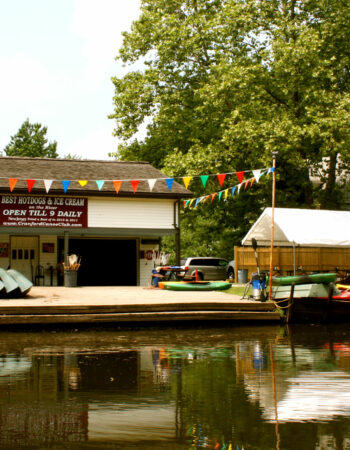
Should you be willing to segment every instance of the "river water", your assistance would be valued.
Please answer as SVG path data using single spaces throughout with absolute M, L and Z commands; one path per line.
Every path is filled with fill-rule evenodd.
M 265 326 L 206 327 L 198 328 L 82 329 L 35 331 L 0 331 L 0 448 L 113 449 L 275 449 L 350 449 L 350 329 L 349 325 L 325 326 L 310 325 L 287 327 Z

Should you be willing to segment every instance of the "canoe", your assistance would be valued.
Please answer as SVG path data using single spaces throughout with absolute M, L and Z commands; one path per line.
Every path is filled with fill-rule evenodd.
M 184 291 L 206 291 L 221 290 L 225 290 L 229 289 L 233 284 L 228 282 L 198 281 L 194 281 L 186 282 L 181 281 L 179 282 L 159 282 L 159 287 L 163 289 L 169 290 Z
M 336 284 L 336 287 L 340 290 L 350 290 L 350 285 Z
M 272 286 L 285 286 L 293 284 L 293 283 L 297 285 L 303 284 L 307 284 L 320 283 L 327 284 L 335 282 L 337 278 L 337 273 L 318 273 L 314 274 L 297 276 L 292 276 L 272 277 Z M 268 279 L 267 282 L 268 285 Z
M 23 274 L 16 270 L 12 269 L 8 269 L 7 272 L 17 283 L 22 294 L 25 295 L 28 293 L 33 285 L 34 284 L 23 275 Z
M 19 288 L 19 286 L 17 282 L 9 275 L 5 269 L 1 268 L 0 269 L 0 280 L 3 282 L 6 293 L 8 294 Z

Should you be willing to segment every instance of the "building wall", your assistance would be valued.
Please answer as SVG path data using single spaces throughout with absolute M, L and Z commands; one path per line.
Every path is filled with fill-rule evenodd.
M 150 199 L 135 199 L 125 198 L 112 199 L 89 198 L 88 205 L 88 221 L 89 227 L 123 228 L 166 229 L 174 229 L 174 200 Z
M 174 210 L 175 200 L 167 199 L 100 198 L 94 197 L 88 199 L 88 228 L 101 228 L 101 235 L 97 234 L 89 238 L 103 238 L 102 228 L 115 229 L 118 234 L 118 228 L 130 230 L 130 238 L 135 238 L 139 240 L 138 265 L 138 277 L 140 286 L 146 286 L 150 284 L 152 271 L 159 263 L 159 246 L 157 230 L 174 230 Z M 37 229 L 29 227 L 24 227 L 21 236 L 36 236 L 37 240 L 36 260 L 32 265 L 31 271 L 27 270 L 28 279 L 31 273 L 35 276 L 36 265 L 40 264 L 44 269 L 44 284 L 48 287 L 51 283 L 51 276 L 53 285 L 57 285 L 57 275 L 56 268 L 58 260 L 58 237 L 55 233 L 55 228 L 50 229 L 51 234 L 39 234 Z M 12 249 L 8 248 L 8 256 L 0 257 L 0 267 L 7 269 L 11 261 L 10 257 Z M 155 231 L 153 240 L 146 237 L 144 239 L 138 235 L 140 229 Z M 9 228 L 9 234 L 0 234 L 0 243 L 4 244 L 9 243 L 11 234 L 19 236 Z M 126 240 L 129 236 L 124 236 Z M 177 207 L 175 210 L 177 215 Z

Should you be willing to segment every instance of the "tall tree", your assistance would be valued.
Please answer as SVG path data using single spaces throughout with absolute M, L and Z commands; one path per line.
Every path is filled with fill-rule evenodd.
M 350 3 L 344 0 L 180 0 L 169 2 L 165 0 L 143 0 L 140 17 L 133 25 L 131 32 L 125 34 L 119 58 L 125 63 L 143 62 L 144 70 L 132 71 L 122 78 L 115 78 L 114 118 L 117 124 L 115 134 L 124 140 L 116 156 L 125 159 L 148 160 L 172 175 L 227 172 L 269 166 L 272 151 L 278 151 L 277 206 L 340 207 L 340 190 L 335 182 L 339 170 L 343 172 L 349 169 L 350 130 L 348 126 L 350 115 L 350 52 L 347 43 L 350 38 Z M 226 216 L 226 225 L 236 222 L 244 206 L 238 203 Z M 266 194 L 256 196 L 252 205 L 257 216 L 262 206 L 266 206 Z M 147 122 L 147 136 L 142 139 L 133 139 L 141 124 Z M 321 184 L 315 185 L 311 183 L 311 170 L 321 176 Z M 220 218 L 220 213 L 213 210 L 210 216 Z
M 49 142 L 46 136 L 47 132 L 47 127 L 43 127 L 40 123 L 31 124 L 28 118 L 21 126 L 17 133 L 13 137 L 12 135 L 9 144 L 3 149 L 7 156 L 43 157 L 55 158 L 58 156 L 57 151 L 57 141 Z

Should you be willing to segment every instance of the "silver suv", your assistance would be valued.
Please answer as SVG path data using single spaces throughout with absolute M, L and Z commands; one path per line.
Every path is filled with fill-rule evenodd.
M 190 257 L 185 260 L 181 260 L 181 265 L 184 271 L 180 273 L 184 280 L 194 279 L 197 270 L 198 272 L 198 280 L 225 280 L 227 277 L 227 269 L 228 261 L 222 258 L 210 257 Z

